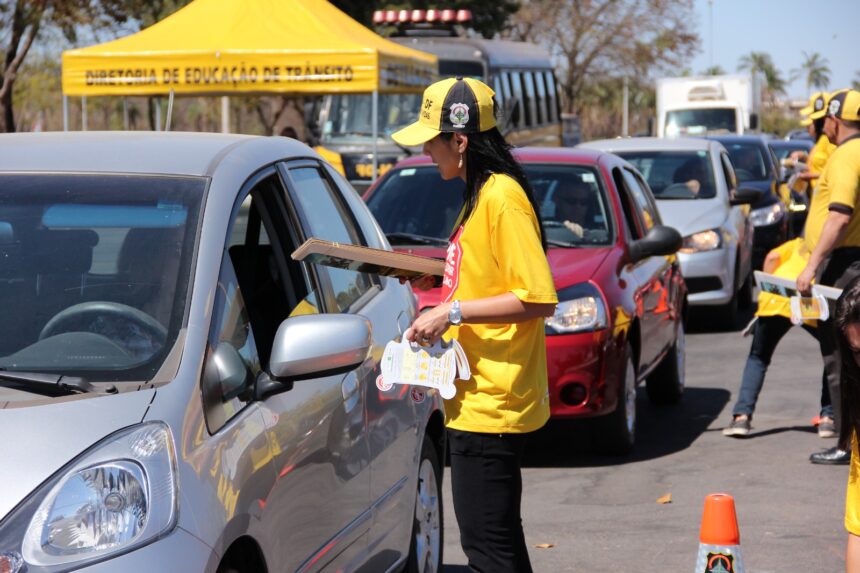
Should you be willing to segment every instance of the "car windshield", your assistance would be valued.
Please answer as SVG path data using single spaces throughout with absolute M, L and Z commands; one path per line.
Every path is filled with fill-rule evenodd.
M 762 144 L 750 143 L 722 142 L 728 152 L 739 182 L 767 180 L 771 177 L 771 169 L 764 155 L 765 149 Z
M 326 143 L 372 139 L 373 134 L 372 113 L 372 96 L 368 94 L 340 94 L 331 96 L 327 118 L 322 127 L 322 143 Z M 387 138 L 395 131 L 417 120 L 418 111 L 420 107 L 420 94 L 387 94 L 378 96 L 378 137 Z
M 783 144 L 779 145 L 772 145 L 770 146 L 779 161 L 787 158 L 792 152 L 799 151 L 807 152 L 810 150 L 810 146 L 799 143 L 796 145 L 787 145 Z
M 667 112 L 665 132 L 669 136 L 698 135 L 719 132 L 735 132 L 736 126 L 736 113 L 734 109 L 728 108 L 724 109 L 693 109 L 675 110 Z
M 435 165 L 399 169 L 390 172 L 368 199 L 368 205 L 393 245 L 426 243 L 426 238 L 447 240 L 453 231 L 463 204 L 464 181 L 458 179 L 443 181 Z M 564 164 L 525 164 L 524 168 L 540 209 L 545 235 L 550 246 L 580 247 L 609 245 L 613 238 L 613 230 L 604 188 L 596 171 L 589 167 Z
M 714 173 L 706 151 L 624 151 L 617 154 L 635 166 L 645 177 L 656 199 L 708 199 L 716 196 Z
M 206 182 L 203 178 L 120 175 L 20 175 L 0 175 L 0 306 L 5 310 L 0 325 L 0 369 L 59 373 L 99 381 L 149 380 L 158 370 L 177 338 L 184 319 L 191 262 L 198 225 L 198 215 Z

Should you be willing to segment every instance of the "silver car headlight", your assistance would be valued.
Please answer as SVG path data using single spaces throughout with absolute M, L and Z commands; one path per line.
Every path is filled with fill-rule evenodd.
M 687 254 L 710 251 L 718 249 L 722 246 L 722 237 L 719 229 L 713 229 L 700 232 L 684 237 L 682 247 L 679 252 Z
M 114 434 L 80 456 L 39 488 L 10 514 L 0 527 L 0 571 L 18 572 L 25 566 L 47 572 L 64 571 L 113 557 L 140 547 L 169 533 L 177 521 L 177 502 L 176 459 L 171 432 L 161 421 L 134 426 Z
M 558 291 L 559 302 L 554 315 L 545 319 L 546 334 L 564 334 L 597 330 L 607 327 L 607 318 L 606 307 L 602 296 L 596 287 L 590 283 L 581 283 Z
M 785 214 L 785 207 L 781 202 L 777 202 L 769 206 L 751 210 L 749 214 L 749 219 L 754 227 L 765 226 L 774 224 L 781 220 Z

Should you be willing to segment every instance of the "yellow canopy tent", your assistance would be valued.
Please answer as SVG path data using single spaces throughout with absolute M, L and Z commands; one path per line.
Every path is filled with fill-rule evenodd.
M 65 51 L 62 57 L 62 86 L 64 95 L 166 95 L 172 90 L 177 94 L 219 94 L 280 92 L 313 93 L 351 92 L 355 93 L 420 91 L 436 76 L 437 57 L 386 40 L 358 23 L 325 0 L 195 0 L 169 17 L 135 34 L 95 46 Z
M 165 19 L 135 34 L 98 45 L 65 51 L 62 56 L 62 80 L 65 125 L 68 130 L 67 96 L 197 95 L 223 95 L 246 93 L 374 93 L 374 117 L 378 93 L 419 92 L 436 78 L 438 67 L 437 57 L 386 40 L 352 19 L 325 0 L 195 0 Z

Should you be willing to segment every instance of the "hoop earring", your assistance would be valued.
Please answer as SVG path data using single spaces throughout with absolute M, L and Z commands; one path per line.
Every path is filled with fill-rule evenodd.
M 463 155 L 461 152 L 459 155 L 458 168 L 461 169 L 463 168 Z

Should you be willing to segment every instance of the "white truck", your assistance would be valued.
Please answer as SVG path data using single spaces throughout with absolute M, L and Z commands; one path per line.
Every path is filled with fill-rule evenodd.
M 759 113 L 761 97 L 759 83 L 757 76 L 737 75 L 720 75 L 714 76 L 662 78 L 656 79 L 657 137 L 671 137 L 720 133 L 742 134 L 757 130 L 759 126 Z

